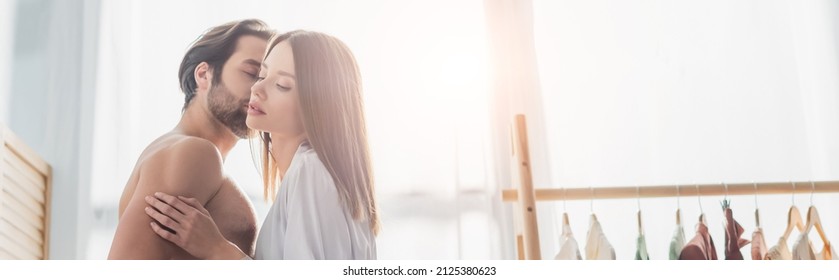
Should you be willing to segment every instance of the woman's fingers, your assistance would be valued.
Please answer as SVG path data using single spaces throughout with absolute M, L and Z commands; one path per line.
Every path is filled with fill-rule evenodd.
M 146 207 L 145 212 L 153 219 L 162 225 L 167 227 L 172 230 L 176 232 L 176 233 L 180 231 L 180 226 L 179 222 L 174 220 L 168 216 L 161 213 L 151 207 Z
M 181 213 L 186 215 L 191 209 L 192 211 L 191 207 L 179 199 L 173 196 L 160 192 L 155 192 L 154 197 L 160 200 L 173 207 Z
M 208 216 L 209 216 L 209 213 L 198 200 L 194 198 L 190 198 L 182 196 L 178 196 L 179 199 L 184 202 L 188 205 L 198 210 L 204 214 Z
M 154 220 L 151 225 L 154 232 L 162 238 L 169 241 L 193 255 L 199 258 L 211 258 L 221 246 L 228 246 L 229 243 L 220 232 L 212 218 L 199 200 L 192 198 L 181 196 L 176 197 L 162 193 L 155 193 L 154 196 L 145 197 L 149 205 L 145 210 L 150 217 Z
M 166 240 L 171 242 L 179 246 L 181 245 L 180 242 L 179 236 L 168 231 L 159 226 L 156 222 L 151 222 L 150 224 L 154 232 L 158 235 Z
M 170 204 L 166 202 L 151 196 L 146 196 L 145 199 L 148 204 L 153 207 L 159 212 L 177 221 L 182 220 L 184 213 L 176 209 Z

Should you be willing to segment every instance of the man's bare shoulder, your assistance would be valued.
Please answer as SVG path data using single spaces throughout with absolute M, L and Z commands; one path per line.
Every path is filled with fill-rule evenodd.
M 149 150 L 139 167 L 140 185 L 158 185 L 162 191 L 169 191 L 173 194 L 196 197 L 203 201 L 210 198 L 219 188 L 223 180 L 223 159 L 217 147 L 211 142 L 202 138 L 183 135 L 171 135 L 164 138 L 158 139 L 149 146 L 157 146 Z
M 150 219 L 144 210 L 147 205 L 144 198 L 158 192 L 164 192 L 172 195 L 193 197 L 205 204 L 215 196 L 223 183 L 221 155 L 213 143 L 201 138 L 169 134 L 160 137 L 149 145 L 140 157 L 135 171 L 137 176 L 129 185 L 130 189 L 124 195 L 122 205 L 123 209 L 108 259 L 153 259 L 190 258 L 187 253 L 158 237 L 149 226 Z

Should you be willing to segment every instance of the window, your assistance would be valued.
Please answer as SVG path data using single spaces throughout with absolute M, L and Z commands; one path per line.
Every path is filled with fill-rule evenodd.
M 93 202 L 97 217 L 95 229 L 89 243 L 88 258 L 106 258 L 116 224 L 119 195 L 140 152 L 152 140 L 172 128 L 178 122 L 182 98 L 176 79 L 178 65 L 189 43 L 207 28 L 231 20 L 256 17 L 280 31 L 308 29 L 329 33 L 343 40 L 354 52 L 361 67 L 377 194 L 383 228 L 378 240 L 379 259 L 496 259 L 501 257 L 490 238 L 477 238 L 498 227 L 489 209 L 492 187 L 487 179 L 488 124 L 486 76 L 487 61 L 485 19 L 481 0 L 401 2 L 368 0 L 361 1 L 104 1 L 102 7 L 99 82 L 95 136 Z M 263 202 L 260 178 L 254 166 L 247 143 L 243 141 L 231 152 L 225 164 L 226 170 L 251 196 L 261 221 L 270 206 Z

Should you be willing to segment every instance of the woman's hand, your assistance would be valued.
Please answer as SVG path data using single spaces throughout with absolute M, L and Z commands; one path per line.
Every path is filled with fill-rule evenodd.
M 151 224 L 153 231 L 161 237 L 175 244 L 197 258 L 204 259 L 240 259 L 246 256 L 238 247 L 225 239 L 206 209 L 195 198 L 177 197 L 158 192 L 151 196 L 144 198 L 149 205 L 144 211 L 154 220 Z M 171 230 L 164 229 L 161 225 Z

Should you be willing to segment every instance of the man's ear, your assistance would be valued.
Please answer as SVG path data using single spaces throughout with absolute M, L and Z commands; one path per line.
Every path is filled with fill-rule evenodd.
M 212 80 L 213 75 L 212 70 L 207 62 L 201 62 L 195 67 L 194 74 L 194 78 L 196 82 L 196 92 L 202 92 L 206 91 L 210 88 Z

